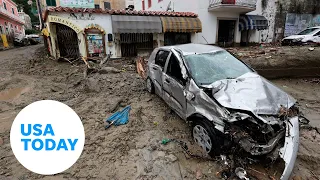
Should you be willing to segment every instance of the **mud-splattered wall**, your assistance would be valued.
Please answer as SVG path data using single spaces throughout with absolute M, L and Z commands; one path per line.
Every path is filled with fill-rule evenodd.
M 277 0 L 261 0 L 261 7 L 262 15 L 267 18 L 269 27 L 267 30 L 263 30 L 261 33 L 260 42 L 272 42 L 275 32 L 275 17 L 277 9 L 276 2 L 277 4 Z
M 320 26 L 320 14 L 315 15 L 311 14 L 301 14 L 291 13 L 287 13 L 285 25 L 285 29 L 284 36 L 289 36 L 295 34 L 296 34 L 309 27 Z
M 275 22 L 274 31 L 275 31 L 273 40 L 276 42 L 280 40 L 285 36 L 293 34 L 309 26 L 317 25 L 320 20 L 320 0 L 277 0 L 276 7 Z M 261 0 L 264 1 L 271 1 L 269 0 Z

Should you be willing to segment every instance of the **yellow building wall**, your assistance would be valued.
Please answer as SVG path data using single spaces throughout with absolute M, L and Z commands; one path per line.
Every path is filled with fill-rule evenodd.
M 125 9 L 126 7 L 126 0 L 94 0 L 94 4 L 99 4 L 99 7 L 103 9 L 105 9 L 104 6 L 104 2 L 110 2 L 112 10 L 113 9 L 118 9 L 116 10 L 120 9 L 118 10 Z M 43 9 L 45 9 L 47 7 L 46 4 L 46 0 L 40 0 L 42 8 Z M 59 6 L 60 6 L 60 0 L 56 0 L 56 5 Z
M 126 0 L 94 0 L 95 4 L 99 4 L 100 8 L 105 9 L 104 4 L 104 2 L 110 2 L 111 6 L 112 9 L 121 10 L 121 9 L 125 9 L 126 3 L 125 4 Z

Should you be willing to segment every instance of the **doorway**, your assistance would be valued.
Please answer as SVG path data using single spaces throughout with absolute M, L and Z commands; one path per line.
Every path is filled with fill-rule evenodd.
M 78 39 L 77 35 L 75 31 L 69 27 L 61 24 L 56 24 L 56 31 L 58 43 L 60 54 L 61 57 L 72 58 L 78 58 L 80 55 L 79 50 Z
M 218 33 L 218 45 L 224 47 L 228 47 L 233 46 L 234 42 L 235 34 L 235 30 L 236 20 L 219 20 Z

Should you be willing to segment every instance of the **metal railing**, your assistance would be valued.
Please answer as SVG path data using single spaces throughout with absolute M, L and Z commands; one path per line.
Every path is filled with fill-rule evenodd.
M 4 14 L 12 19 L 21 23 L 24 23 L 22 19 L 17 15 L 13 14 L 12 13 L 11 11 L 7 10 L 4 8 L 0 6 L 0 13 Z
M 216 7 L 222 5 L 228 5 L 241 6 L 253 8 L 257 8 L 256 7 L 257 0 L 209 0 L 209 8 Z

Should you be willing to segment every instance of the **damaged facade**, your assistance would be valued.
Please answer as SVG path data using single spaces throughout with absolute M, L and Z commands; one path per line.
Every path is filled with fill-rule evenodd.
M 160 1 L 156 0 L 147 1 L 141 0 L 135 0 L 135 8 L 138 10 L 143 9 L 143 5 L 148 10 L 188 11 L 198 14 L 203 26 L 203 31 L 192 38 L 190 42 L 204 44 L 214 44 L 225 47 L 227 46 L 231 46 L 242 43 L 243 44 L 247 44 L 247 42 L 254 42 L 258 43 L 261 41 L 258 37 L 262 32 L 268 29 L 269 23 L 267 19 L 262 14 L 260 6 L 262 0 L 201 0 L 197 1 L 191 0 L 174 0 L 176 1 L 164 0 Z
M 216 44 L 220 46 L 227 46 L 231 44 L 238 44 L 245 45 L 249 43 L 273 43 L 278 42 L 285 37 L 300 32 L 308 27 L 316 26 L 320 26 L 320 2 L 316 0 L 201 0 L 197 1 L 189 0 L 173 0 L 175 1 L 165 0 L 160 1 L 156 0 L 147 1 L 145 0 L 135 0 L 135 8 L 139 10 L 144 8 L 147 10 L 189 11 L 197 13 L 203 24 L 203 31 L 196 36 L 192 41 L 193 43 L 210 44 Z
M 268 21 L 269 25 L 268 29 L 261 31 L 261 34 L 253 34 L 252 37 L 254 39 L 259 39 L 259 42 L 274 43 L 280 42 L 282 38 L 292 35 L 296 34 L 304 30 L 309 27 L 320 26 L 320 1 L 314 0 L 257 0 L 257 10 L 248 14 L 260 14 L 264 16 Z
M 143 11 L 110 10 L 83 8 L 52 7 L 47 10 L 44 17 L 49 32 L 48 41 L 51 55 L 57 58 L 61 57 L 70 58 L 68 57 L 76 58 L 80 57 L 97 58 L 102 58 L 108 55 L 113 58 L 133 56 L 140 55 L 145 53 L 149 54 L 154 48 L 162 46 L 167 43 L 175 44 L 178 43 L 189 43 L 191 37 L 202 30 L 202 25 L 196 14 L 185 12 L 165 12 Z M 171 33 L 182 33 L 187 36 L 174 42 L 166 41 L 165 36 L 166 32 Z

